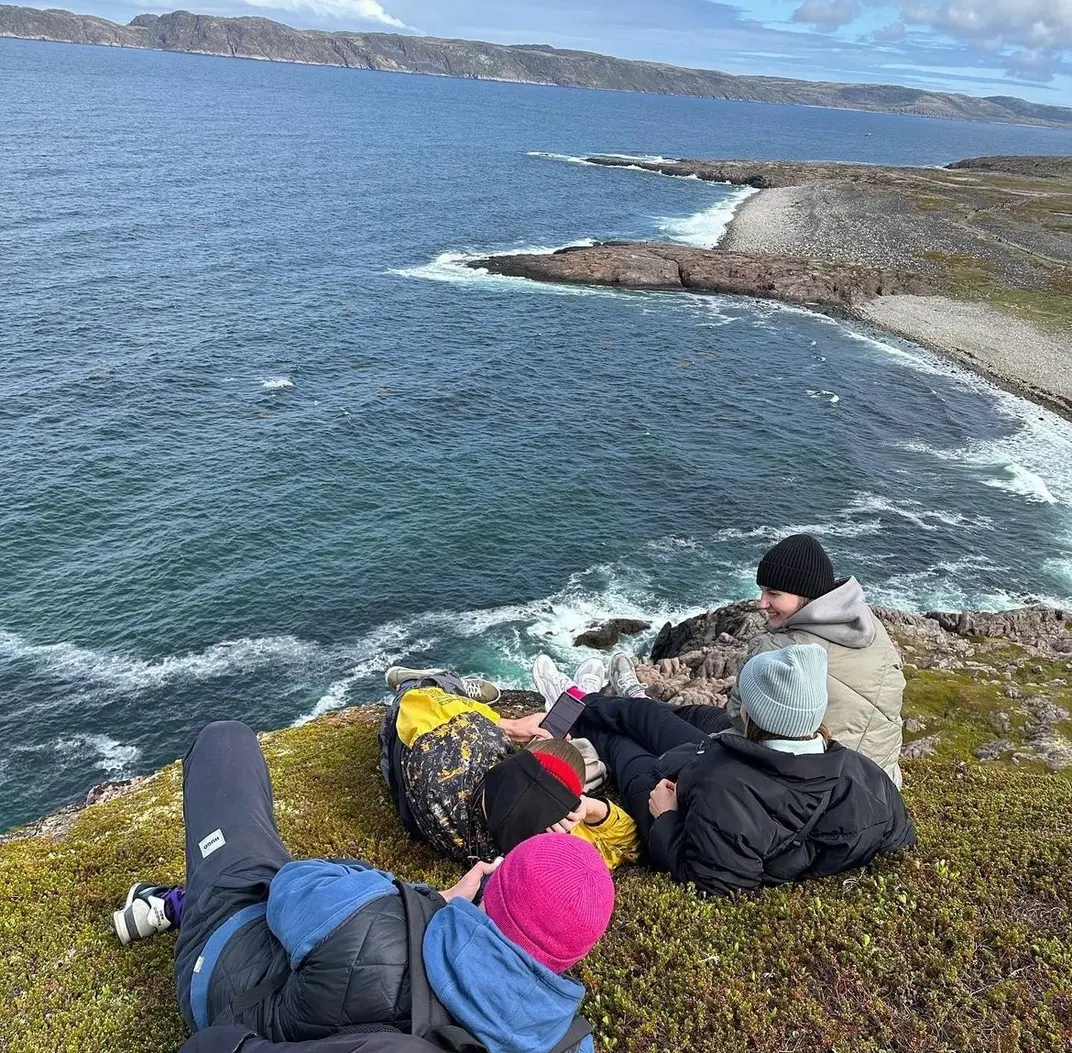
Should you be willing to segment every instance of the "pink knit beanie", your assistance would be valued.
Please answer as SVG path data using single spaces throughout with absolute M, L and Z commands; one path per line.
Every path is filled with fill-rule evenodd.
M 489 916 L 505 936 L 555 973 L 563 973 L 584 957 L 605 933 L 614 907 L 614 883 L 606 863 L 592 844 L 570 834 L 546 833 L 527 839 L 509 852 L 487 883 L 482 902 Z

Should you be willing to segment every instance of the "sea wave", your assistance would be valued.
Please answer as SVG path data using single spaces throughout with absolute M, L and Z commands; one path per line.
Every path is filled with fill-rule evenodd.
M 957 512 L 931 508 L 916 500 L 907 498 L 896 500 L 866 491 L 854 493 L 844 513 L 851 516 L 879 514 L 880 520 L 882 516 L 894 516 L 909 521 L 921 531 L 932 532 L 949 527 L 982 529 L 993 529 L 993 521 L 985 515 L 970 516 Z
M 32 663 L 38 672 L 79 684 L 99 685 L 126 693 L 158 688 L 181 681 L 198 681 L 251 672 L 281 662 L 291 664 L 306 663 L 320 655 L 320 646 L 288 635 L 237 639 L 219 642 L 199 651 L 153 659 L 144 659 L 121 651 L 87 648 L 71 642 L 43 644 L 32 642 L 20 634 L 0 630 L 0 658 Z
M 508 288 L 522 285 L 531 290 L 541 290 L 550 294 L 575 296 L 618 295 L 616 290 L 594 286 L 567 285 L 554 283 L 534 282 L 526 278 L 491 274 L 485 268 L 477 269 L 468 265 L 473 262 L 497 254 L 522 255 L 549 255 L 563 248 L 592 246 L 594 239 L 586 238 L 555 246 L 528 246 L 501 248 L 478 252 L 449 251 L 441 253 L 428 263 L 407 267 L 389 269 L 387 273 L 396 277 L 434 281 L 455 284 L 493 286 Z
M 737 188 L 721 200 L 694 214 L 684 217 L 662 217 L 658 220 L 659 230 L 676 241 L 700 248 L 715 248 L 723 238 L 736 211 L 742 203 L 757 192 L 753 187 Z
M 53 742 L 51 748 L 60 753 L 69 756 L 92 757 L 94 767 L 114 778 L 130 777 L 135 771 L 141 752 L 137 746 L 122 743 L 106 735 L 78 733 L 74 735 L 62 737 Z
M 266 390 L 280 390 L 295 387 L 294 382 L 288 377 L 267 378 L 262 381 L 260 386 Z

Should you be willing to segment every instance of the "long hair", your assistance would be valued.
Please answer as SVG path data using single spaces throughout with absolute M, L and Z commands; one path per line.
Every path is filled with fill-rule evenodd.
M 789 737 L 766 731 L 760 728 L 749 714 L 744 735 L 750 742 L 763 743 L 779 739 L 787 739 L 791 741 L 806 741 L 812 739 L 814 735 L 795 737 Z M 832 735 L 825 723 L 820 723 L 816 732 L 823 737 L 826 746 L 832 741 Z

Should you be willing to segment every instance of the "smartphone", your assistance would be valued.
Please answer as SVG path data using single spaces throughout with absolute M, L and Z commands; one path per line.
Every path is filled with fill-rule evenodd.
M 548 711 L 540 727 L 548 731 L 553 738 L 562 739 L 569 733 L 585 708 L 583 700 L 583 692 L 577 686 L 571 686 L 561 695 Z

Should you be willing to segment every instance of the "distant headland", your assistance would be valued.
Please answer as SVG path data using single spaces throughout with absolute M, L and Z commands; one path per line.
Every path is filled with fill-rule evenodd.
M 568 87 L 826 107 L 976 121 L 1072 128 L 1072 108 L 1043 105 L 1010 96 L 976 97 L 890 85 L 839 84 L 760 76 L 738 76 L 714 70 L 684 68 L 661 63 L 629 60 L 540 44 L 510 45 L 409 35 L 300 30 L 260 17 L 225 18 L 179 11 L 161 15 L 141 14 L 126 25 L 62 10 L 0 5 L 0 37 L 7 37 L 173 51 L 253 59 Z

